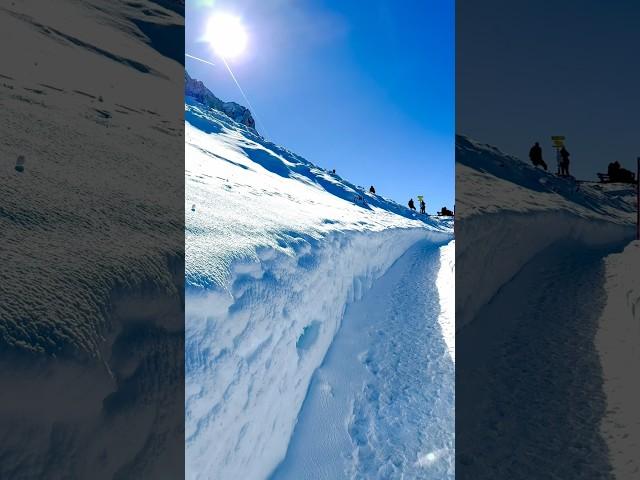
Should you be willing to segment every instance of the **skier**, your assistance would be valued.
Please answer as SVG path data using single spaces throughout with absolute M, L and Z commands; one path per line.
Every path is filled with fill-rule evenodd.
M 570 154 L 569 153 L 564 146 L 563 146 L 561 150 L 560 151 L 560 159 L 561 157 L 560 167 L 561 171 L 560 175 L 563 176 L 569 176 L 569 165 L 570 161 L 569 158 Z
M 426 214 L 426 202 L 425 204 L 424 200 L 420 200 L 420 213 L 422 214 Z
M 529 154 L 530 159 L 534 166 L 541 165 L 547 172 L 547 165 L 544 161 L 542 157 L 542 150 L 538 142 L 535 142 L 534 146 L 531 147 Z
M 408 205 L 410 209 L 415 211 L 416 210 L 414 202 L 412 198 L 411 198 L 408 203 Z
M 376 192 L 374 186 L 372 185 L 369 190 L 370 193 L 375 194 Z

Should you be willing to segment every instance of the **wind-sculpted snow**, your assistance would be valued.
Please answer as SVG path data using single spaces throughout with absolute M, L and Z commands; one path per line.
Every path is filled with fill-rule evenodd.
M 23 55 L 31 59 L 28 65 L 6 61 L 0 67 L 0 97 L 2 101 L 3 130 L 12 134 L 1 137 L 0 146 L 3 167 L 0 173 L 0 229 L 3 238 L 0 253 L 0 281 L 6 301 L 0 302 L 0 345 L 11 349 L 53 355 L 99 356 L 100 343 L 111 326 L 107 318 L 117 294 L 153 288 L 180 299 L 168 262 L 181 263 L 182 232 L 172 206 L 182 191 L 157 173 L 173 169 L 176 139 L 181 137 L 179 118 L 168 121 L 152 110 L 153 98 L 122 97 L 107 83 L 133 75 L 127 66 L 117 65 L 110 81 L 92 75 L 90 65 L 112 64 L 114 60 L 71 41 L 50 40 L 51 28 L 66 29 L 66 36 L 81 36 L 86 44 L 97 42 L 96 32 L 66 25 L 66 19 L 88 15 L 83 9 L 68 2 L 58 2 L 53 8 L 24 4 L 10 10 L 0 10 L 5 31 L 17 38 L 30 38 L 35 25 L 46 23 L 41 43 L 23 41 Z M 105 12 L 92 10 L 102 43 L 113 43 L 113 52 L 134 57 L 153 56 L 149 47 L 125 28 L 133 10 L 118 10 L 104 2 Z M 85 59 L 83 72 L 62 72 L 49 65 L 48 47 L 62 58 Z M 166 145 L 163 158 L 149 157 L 146 145 Z M 164 78 L 148 81 L 161 92 L 173 88 Z M 19 154 L 25 157 L 25 172 L 19 173 L 13 168 Z M 158 68 L 179 69 L 179 64 L 168 65 L 165 58 L 157 54 Z M 106 28 L 102 22 L 117 20 L 123 24 Z M 157 251 L 149 252 L 147 244 L 157 244 Z M 170 18 L 179 23 L 179 17 L 160 17 L 164 23 Z M 4 41 L 2 49 L 12 47 Z M 3 58 L 16 58 L 8 53 Z
M 457 228 L 463 241 L 457 243 L 456 252 L 460 285 L 456 311 L 456 326 L 461 327 L 469 323 L 480 308 L 535 254 L 556 242 L 564 240 L 578 240 L 593 246 L 619 243 L 633 235 L 632 226 L 635 220 L 635 187 L 631 185 L 582 183 L 557 177 L 502 153 L 494 147 L 480 144 L 461 136 L 456 138 L 457 179 Z
M 438 244 L 452 237 L 451 220 L 422 218 L 393 202 L 368 192 L 260 137 L 252 130 L 188 97 L 185 106 L 186 136 L 186 363 L 186 457 L 187 478 L 217 478 L 266 478 L 284 457 L 314 370 L 320 365 L 339 328 L 346 306 L 360 297 L 411 246 L 421 240 Z
M 456 347 L 458 351 L 458 371 L 464 380 L 457 384 L 458 405 L 456 418 L 465 428 L 456 438 L 456 475 L 461 478 L 610 478 L 613 469 L 623 477 L 637 475 L 637 439 L 629 435 L 624 425 L 637 424 L 637 394 L 632 391 L 637 382 L 624 372 L 637 361 L 637 322 L 630 319 L 637 276 L 622 266 L 635 254 L 628 248 L 624 255 L 615 255 L 634 235 L 635 186 L 616 184 L 604 185 L 557 177 L 492 148 L 458 136 L 457 141 L 457 221 L 456 260 L 458 269 L 456 303 Z
M 271 480 L 303 479 L 328 480 L 352 478 L 399 479 L 403 478 L 450 479 L 454 478 L 454 367 L 452 346 L 455 338 L 452 322 L 443 322 L 442 312 L 453 307 L 453 292 L 450 288 L 452 242 L 440 248 L 431 241 L 424 240 L 415 244 L 380 277 L 360 300 L 348 306 L 339 331 L 319 369 L 315 372 L 284 461 L 278 467 Z
M 181 168 L 183 120 L 178 96 L 183 79 L 181 64 L 163 54 L 162 40 L 183 42 L 183 15 L 146 0 L 130 4 L 105 0 L 72 1 L 64 0 L 52 2 L 14 1 L 0 4 L 0 57 L 0 112 L 2 131 L 0 142 L 0 380 L 3 387 L 0 409 L 0 478 L 175 478 L 182 473 L 183 444 L 181 391 L 183 387 L 183 211 L 174 207 L 181 204 L 184 192 L 174 173 Z M 23 172 L 14 169 L 18 156 L 24 157 Z M 179 12 L 179 1 L 161 1 Z M 163 99 L 176 98 L 174 109 Z M 142 21 L 145 33 L 136 26 Z
M 380 231 L 390 228 L 418 228 L 451 232 L 451 221 L 420 217 L 408 209 L 380 196 L 370 194 L 335 175 L 316 166 L 296 155 L 261 138 L 248 128 L 230 120 L 227 116 L 209 109 L 188 97 L 185 107 L 186 135 L 186 227 L 185 240 L 187 255 L 186 278 L 187 288 L 198 288 L 224 284 L 228 277 L 230 264 L 240 258 L 257 259 L 256 247 L 268 247 L 291 252 L 288 236 L 292 232 L 319 239 L 328 232 L 345 231 Z M 365 204 L 353 202 L 357 195 L 364 196 Z

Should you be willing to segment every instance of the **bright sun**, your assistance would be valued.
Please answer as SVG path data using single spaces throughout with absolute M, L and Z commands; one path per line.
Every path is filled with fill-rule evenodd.
M 231 58 L 239 56 L 246 48 L 248 39 L 246 31 L 240 19 L 232 15 L 221 13 L 217 13 L 208 22 L 206 33 L 206 39 L 211 45 L 218 55 L 224 58 Z

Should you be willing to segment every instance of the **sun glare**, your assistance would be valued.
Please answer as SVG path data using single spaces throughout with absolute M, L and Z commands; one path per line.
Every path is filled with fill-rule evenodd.
M 232 15 L 221 13 L 212 16 L 207 25 L 206 38 L 217 54 L 226 59 L 236 57 L 243 53 L 247 45 L 248 39 L 246 31 L 240 19 Z

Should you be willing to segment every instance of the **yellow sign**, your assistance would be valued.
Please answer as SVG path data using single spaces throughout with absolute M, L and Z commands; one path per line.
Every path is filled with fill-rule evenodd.
M 551 138 L 553 142 L 554 147 L 555 147 L 559 148 L 564 146 L 564 144 L 565 136 L 552 136 Z

